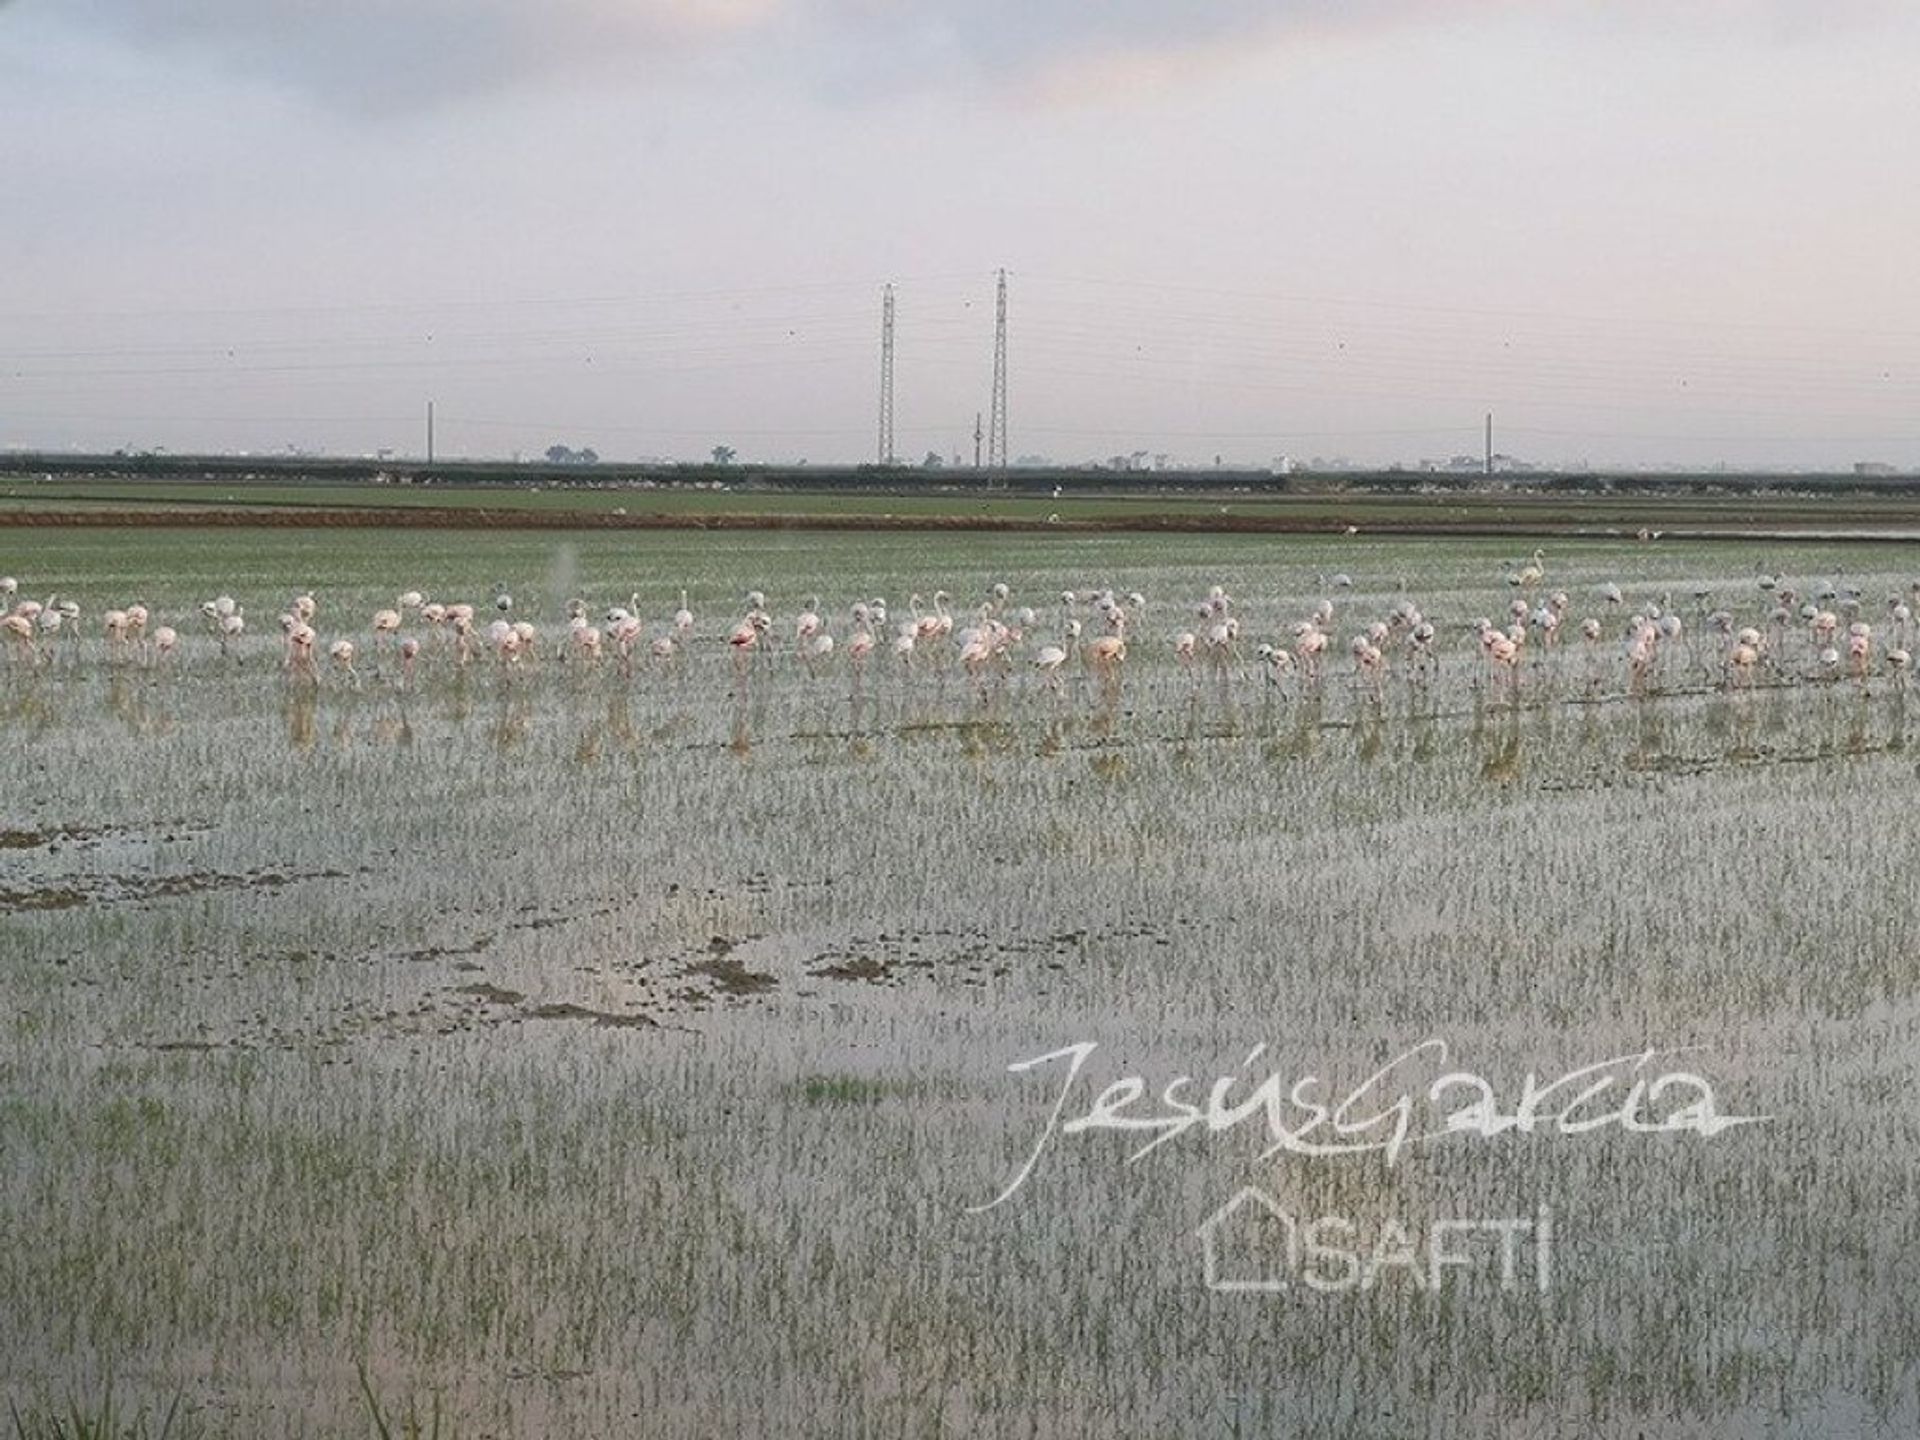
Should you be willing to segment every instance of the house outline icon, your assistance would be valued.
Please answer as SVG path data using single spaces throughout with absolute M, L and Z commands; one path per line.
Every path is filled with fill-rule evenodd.
M 1297 1226 L 1294 1219 L 1273 1196 L 1257 1185 L 1244 1186 L 1213 1212 L 1196 1228 L 1203 1250 L 1203 1271 L 1206 1288 L 1213 1293 L 1284 1293 L 1290 1288 L 1286 1277 L 1298 1264 Z M 1259 1278 L 1227 1278 L 1221 1274 L 1219 1231 L 1247 1206 L 1257 1206 L 1285 1229 L 1285 1268 L 1278 1273 L 1268 1271 Z

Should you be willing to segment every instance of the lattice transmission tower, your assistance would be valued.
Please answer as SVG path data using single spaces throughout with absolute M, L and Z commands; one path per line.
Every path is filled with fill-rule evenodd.
M 995 344 L 992 389 L 989 411 L 987 467 L 991 478 L 1000 481 L 1005 481 L 1008 465 L 1007 341 L 1007 275 L 1004 268 L 998 271 Z
M 889 283 L 883 289 L 881 340 L 881 357 L 877 464 L 890 466 L 896 463 L 895 445 L 894 397 L 895 308 L 894 287 Z

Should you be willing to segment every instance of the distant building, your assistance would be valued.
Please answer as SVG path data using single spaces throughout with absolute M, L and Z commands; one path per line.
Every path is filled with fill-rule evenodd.
M 1858 476 L 1890 476 L 1898 473 L 1897 468 L 1891 463 L 1875 461 L 1859 461 L 1854 464 L 1853 471 Z

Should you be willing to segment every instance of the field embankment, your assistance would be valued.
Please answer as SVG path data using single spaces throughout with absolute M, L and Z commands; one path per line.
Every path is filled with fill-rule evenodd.
M 1398 473 L 1298 476 L 1226 471 L 1139 475 L 1086 471 L 1016 472 L 1001 483 L 941 473 L 852 468 L 556 468 L 468 462 L 387 470 L 341 462 L 294 462 L 224 457 L 15 457 L 0 461 L 0 527 L 253 527 L 333 529 L 716 530 L 1260 534 L 1345 534 L 1566 538 L 1920 538 L 1920 487 L 1901 477 L 1734 475 L 1468 477 Z

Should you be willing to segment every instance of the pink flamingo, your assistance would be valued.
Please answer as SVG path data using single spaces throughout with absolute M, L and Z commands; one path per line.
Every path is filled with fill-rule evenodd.
M 1057 692 L 1060 684 L 1060 673 L 1068 657 L 1066 649 L 1058 645 L 1047 645 L 1040 648 L 1034 655 L 1031 663 L 1037 672 L 1043 676 L 1048 688 Z
M 313 652 L 317 634 L 312 627 L 294 617 L 290 617 L 295 621 L 286 631 L 286 647 L 284 663 L 287 669 L 295 675 L 308 680 L 317 679 L 313 662 Z
M 806 666 L 810 675 L 817 673 L 818 667 L 829 660 L 835 648 L 835 641 L 833 635 L 818 630 L 805 644 L 801 654 L 802 661 Z
M 399 611 L 391 608 L 385 608 L 375 612 L 371 618 L 371 628 L 375 637 L 376 649 L 383 652 L 390 637 L 399 630 L 402 618 Z
M 34 618 L 16 609 L 0 620 L 0 626 L 13 648 L 12 653 L 16 656 L 24 653 L 30 662 L 37 663 L 40 657 L 36 641 Z
M 1864 622 L 1856 622 L 1849 628 L 1848 653 L 1850 668 L 1854 678 L 1864 684 L 1871 667 L 1872 641 L 1871 627 Z
M 356 648 L 351 640 L 343 638 L 335 641 L 329 646 L 328 653 L 331 660 L 338 669 L 357 683 L 358 675 L 354 668 Z
M 728 644 L 732 653 L 738 693 L 744 697 L 749 669 L 766 623 L 765 612 L 756 608 L 736 624 L 728 637 Z
M 1278 688 L 1294 672 L 1294 657 L 1286 649 L 1263 642 L 1255 652 L 1261 661 L 1267 685 Z
M 1126 645 L 1124 633 L 1100 636 L 1088 644 L 1084 653 L 1087 666 L 1100 681 L 1103 696 L 1110 704 L 1118 699 L 1121 668 L 1126 658 Z

